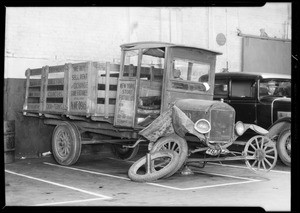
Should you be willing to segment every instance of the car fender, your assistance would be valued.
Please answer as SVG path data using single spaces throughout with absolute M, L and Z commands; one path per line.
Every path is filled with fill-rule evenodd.
M 247 129 L 251 129 L 257 133 L 262 135 L 266 135 L 270 132 L 269 131 L 257 125 L 253 124 L 245 124 L 245 132 Z
M 291 126 L 291 117 L 285 117 L 280 119 L 279 119 L 269 127 L 268 132 L 269 130 L 268 136 L 269 138 L 274 139 L 276 140 L 280 133 L 285 129 Z

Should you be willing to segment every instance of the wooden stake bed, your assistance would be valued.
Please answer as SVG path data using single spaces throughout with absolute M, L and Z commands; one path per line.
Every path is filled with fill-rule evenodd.
M 46 66 L 39 69 L 27 69 L 26 74 L 27 79 L 26 86 L 26 93 L 25 102 L 23 107 L 24 115 L 31 116 L 42 116 L 54 118 L 59 118 L 62 114 L 73 120 L 84 120 L 87 118 L 97 121 L 107 121 L 112 123 L 114 115 L 117 91 L 118 74 L 121 66 L 117 64 L 93 62 L 85 62 L 83 63 L 78 63 L 55 66 Z

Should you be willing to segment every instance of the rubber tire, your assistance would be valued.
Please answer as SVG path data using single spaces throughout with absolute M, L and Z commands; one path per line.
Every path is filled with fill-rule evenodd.
M 289 166 L 291 166 L 291 158 L 288 154 L 285 146 L 286 140 L 289 136 L 290 138 L 290 128 L 287 128 L 282 131 L 279 136 L 276 143 L 276 146 L 280 160 L 286 165 Z
M 171 159 L 170 163 L 166 166 L 160 170 L 152 173 L 138 174 L 137 173 L 138 169 L 144 166 L 146 166 L 146 156 L 143 157 L 138 160 L 129 168 L 128 172 L 128 176 L 132 181 L 141 182 L 148 182 L 155 181 L 165 176 L 171 172 L 175 169 L 178 163 L 179 157 L 177 153 L 172 151 L 159 151 L 154 153 L 150 153 L 151 157 L 152 160 L 157 158 L 164 157 L 170 157 Z
M 62 122 L 62 123 L 56 126 L 53 132 L 52 137 L 52 153 L 54 158 L 58 164 L 66 166 L 69 166 L 76 163 L 80 156 L 81 152 L 81 142 L 80 133 L 76 125 L 72 123 L 68 122 Z M 55 141 L 57 136 L 60 131 L 63 131 L 68 132 L 71 138 L 70 145 L 70 152 L 65 156 L 61 156 L 58 151 L 57 148 L 57 141 Z
M 119 159 L 126 160 L 130 160 L 135 157 L 139 150 L 139 143 L 136 147 L 132 148 L 128 148 L 128 151 L 122 152 L 124 151 L 120 151 L 118 146 L 122 146 L 123 145 L 116 144 L 112 144 L 111 149 L 112 147 L 112 151 L 115 157 L 117 157 Z
M 178 164 L 175 169 L 165 176 L 165 178 L 172 176 L 174 174 L 182 167 L 186 160 L 188 155 L 188 146 L 186 140 L 175 134 L 172 134 L 172 135 L 161 138 L 155 143 L 150 152 L 150 153 L 154 153 L 155 152 L 160 151 L 164 144 L 176 141 L 181 151 L 179 154 L 179 160 Z

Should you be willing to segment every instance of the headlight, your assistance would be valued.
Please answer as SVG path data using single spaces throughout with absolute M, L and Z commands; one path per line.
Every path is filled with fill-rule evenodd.
M 201 119 L 199 120 L 195 123 L 194 127 L 198 132 L 203 134 L 208 133 L 211 129 L 211 127 L 210 122 L 205 119 Z
M 244 122 L 238 121 L 235 125 L 235 130 L 237 135 L 240 136 L 245 132 L 245 127 L 243 123 Z

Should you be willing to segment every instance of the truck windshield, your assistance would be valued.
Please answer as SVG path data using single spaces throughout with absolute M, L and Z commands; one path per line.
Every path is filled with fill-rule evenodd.
M 172 81 L 172 88 L 177 89 L 195 91 L 193 92 L 203 91 L 201 92 L 209 90 L 208 86 L 208 74 L 210 70 L 210 64 L 208 63 L 177 58 L 173 60 Z M 203 76 L 207 76 L 206 78 L 201 77 Z M 202 84 L 205 83 L 207 84 Z
M 264 79 L 260 81 L 259 94 L 260 98 L 265 97 L 263 96 L 268 96 L 273 95 L 271 96 L 286 97 L 291 97 L 291 81 L 287 79 Z

